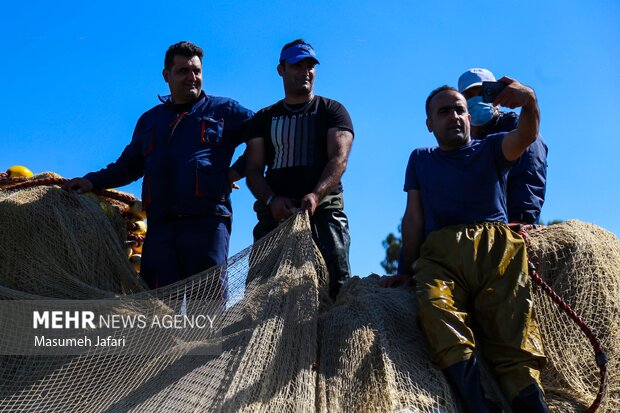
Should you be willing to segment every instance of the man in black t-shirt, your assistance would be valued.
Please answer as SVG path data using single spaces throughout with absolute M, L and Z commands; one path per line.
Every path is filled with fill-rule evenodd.
M 350 239 L 347 218 L 343 210 L 342 186 L 340 180 L 345 170 L 353 139 L 353 126 L 347 110 L 339 102 L 313 94 L 313 87 L 318 61 L 312 46 L 299 39 L 285 45 L 282 50 L 277 70 L 283 81 L 285 95 L 284 99 L 259 111 L 248 124 L 247 163 L 247 183 L 257 199 L 254 207 L 259 221 L 254 230 L 254 240 L 258 240 L 276 227 L 278 223 L 290 217 L 297 207 L 307 210 L 311 218 L 313 237 L 321 252 L 329 271 L 330 297 L 335 298 L 341 285 L 350 277 L 349 252 Z

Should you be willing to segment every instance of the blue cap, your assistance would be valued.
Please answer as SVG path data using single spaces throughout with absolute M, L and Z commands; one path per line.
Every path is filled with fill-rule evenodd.
M 291 64 L 294 64 L 304 59 L 309 58 L 313 59 L 318 65 L 319 62 L 313 49 L 309 44 L 303 44 L 299 43 L 291 46 L 283 50 L 280 56 L 279 62 L 285 61 Z
M 458 82 L 458 89 L 460 93 L 472 87 L 481 85 L 483 81 L 496 81 L 495 77 L 489 70 L 482 68 L 473 68 L 468 70 L 459 77 Z

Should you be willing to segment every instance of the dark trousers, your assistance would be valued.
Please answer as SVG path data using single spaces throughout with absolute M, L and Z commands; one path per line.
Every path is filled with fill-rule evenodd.
M 165 286 L 176 282 L 214 266 L 225 263 L 227 259 L 231 226 L 231 218 L 219 216 L 181 216 L 165 218 L 161 220 L 148 223 L 147 235 L 144 243 L 141 264 L 141 276 L 152 289 Z M 213 299 L 224 299 L 226 295 L 226 277 L 225 272 L 221 272 L 213 282 L 211 287 Z
M 313 239 L 317 245 L 327 266 L 329 277 L 329 296 L 335 299 L 341 287 L 351 276 L 349 260 L 350 238 L 347 216 L 341 208 L 322 208 L 320 204 L 310 219 Z M 268 210 L 255 204 L 255 209 L 257 213 L 258 222 L 253 231 L 254 243 L 266 235 L 278 226 L 278 222 L 274 220 Z

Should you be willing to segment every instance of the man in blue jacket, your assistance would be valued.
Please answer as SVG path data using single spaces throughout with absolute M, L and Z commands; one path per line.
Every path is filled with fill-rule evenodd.
M 230 165 L 235 148 L 244 141 L 242 130 L 244 123 L 254 114 L 232 99 L 206 95 L 202 89 L 202 48 L 189 42 L 180 42 L 169 47 L 165 57 L 163 76 L 170 89 L 170 96 L 160 97 L 161 103 L 142 115 L 138 121 L 131 141 L 117 160 L 101 170 L 68 181 L 62 188 L 81 192 L 122 186 L 143 177 L 142 194 L 144 208 L 147 213 L 149 227 L 143 248 L 141 274 L 152 289 L 170 284 L 223 262 L 227 259 L 232 213 L 229 176 L 233 176 Z M 213 298 L 225 299 L 225 281 L 213 283 Z
M 535 224 L 539 222 L 541 210 L 544 203 L 546 190 L 547 160 L 548 148 L 540 136 L 527 147 L 523 154 L 509 172 L 507 184 L 507 199 L 508 219 L 510 223 Z M 482 81 L 496 81 L 495 77 L 489 70 L 482 68 L 472 68 L 463 73 L 458 80 L 458 91 L 467 99 L 468 111 L 471 116 L 471 139 L 481 140 L 490 135 L 502 132 L 509 132 L 517 128 L 519 115 L 512 111 L 502 111 L 491 103 L 482 102 Z

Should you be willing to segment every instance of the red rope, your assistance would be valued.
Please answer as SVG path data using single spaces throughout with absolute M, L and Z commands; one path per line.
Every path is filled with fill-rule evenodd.
M 53 185 L 60 185 L 69 180 L 68 179 L 62 178 L 43 178 L 39 179 L 34 179 L 21 182 L 1 188 L 4 190 L 13 190 L 26 188 L 38 186 Z
M 131 206 L 134 202 L 138 200 L 138 198 L 128 194 L 124 194 L 107 190 L 97 190 L 99 191 L 94 191 L 96 194 L 119 201 L 123 202 Z
M 32 187 L 41 186 L 62 185 L 69 180 L 65 178 L 53 178 L 48 178 L 34 179 L 18 183 L 4 187 L 3 190 L 14 190 Z M 132 195 L 120 193 L 108 190 L 94 190 L 95 194 L 126 203 L 131 206 L 138 199 Z
M 599 389 L 594 401 L 588 409 L 586 413 L 593 413 L 597 411 L 602 401 L 607 385 L 607 357 L 600 343 L 589 327 L 586 324 L 566 302 L 547 284 L 537 272 L 534 264 L 528 258 L 528 269 L 533 281 L 553 302 L 557 304 L 568 317 L 579 326 L 592 345 L 595 355 L 595 360 L 600 372 L 600 380 Z M 530 242 L 530 238 L 527 232 L 534 227 L 531 225 L 520 225 L 517 232 L 524 238 L 527 246 Z
M 143 235 L 137 235 L 132 233 L 128 233 L 128 237 L 127 235 L 128 242 L 134 242 L 143 243 L 145 238 Z

